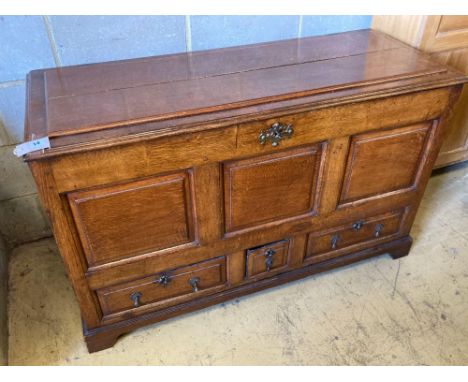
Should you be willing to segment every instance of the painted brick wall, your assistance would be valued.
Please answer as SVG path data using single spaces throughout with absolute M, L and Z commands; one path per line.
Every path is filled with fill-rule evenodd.
M 89 63 L 222 47 L 307 36 L 328 34 L 371 27 L 371 16 L 4 16 L 0 17 L 0 232 L 11 246 L 50 235 L 50 229 L 38 200 L 35 187 L 26 165 L 11 154 L 15 144 L 21 141 L 23 134 L 25 76 L 30 70 L 51 67 Z

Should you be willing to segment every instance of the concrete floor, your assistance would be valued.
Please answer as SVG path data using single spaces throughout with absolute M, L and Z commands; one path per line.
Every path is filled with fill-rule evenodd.
M 114 348 L 89 355 L 82 339 L 79 311 L 53 239 L 43 240 L 17 248 L 12 255 L 10 269 L 9 321 L 10 339 L 9 364 L 14 365 L 354 365 L 468 365 L 468 165 L 463 165 L 432 177 L 412 232 L 415 243 L 409 256 L 396 261 L 385 255 L 337 270 L 312 277 L 138 330 L 120 339 Z

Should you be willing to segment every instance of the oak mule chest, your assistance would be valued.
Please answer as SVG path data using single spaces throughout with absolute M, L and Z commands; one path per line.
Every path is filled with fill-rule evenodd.
M 442 140 L 450 109 L 467 77 L 429 59 L 426 55 L 379 32 L 364 30 L 346 33 L 206 51 L 34 71 L 28 75 L 25 141 L 48 137 L 50 148 L 24 155 L 30 166 L 81 309 L 84 334 L 90 353 L 113 346 L 119 336 L 132 329 L 326 270 L 388 252 L 394 259 L 406 255 L 411 247 L 410 229 Z

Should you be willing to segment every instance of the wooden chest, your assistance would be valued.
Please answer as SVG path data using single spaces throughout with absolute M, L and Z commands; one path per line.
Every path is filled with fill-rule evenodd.
M 52 148 L 26 155 L 81 309 L 85 336 L 90 352 L 112 346 L 120 335 L 141 326 L 386 252 L 396 259 L 407 254 L 411 246 L 410 229 L 442 140 L 447 115 L 467 77 L 431 60 L 422 53 L 378 32 L 362 31 L 184 54 L 36 71 L 29 73 L 25 140 L 48 136 Z

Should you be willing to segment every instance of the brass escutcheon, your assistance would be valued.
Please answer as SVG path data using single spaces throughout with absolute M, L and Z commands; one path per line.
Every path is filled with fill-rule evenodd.
M 287 124 L 287 125 L 277 122 L 272 124 L 270 128 L 266 130 L 261 130 L 258 137 L 258 142 L 263 145 L 268 141 L 271 141 L 271 145 L 274 147 L 278 146 L 280 142 L 283 138 L 288 138 L 292 136 L 293 132 L 293 128 L 291 124 Z

